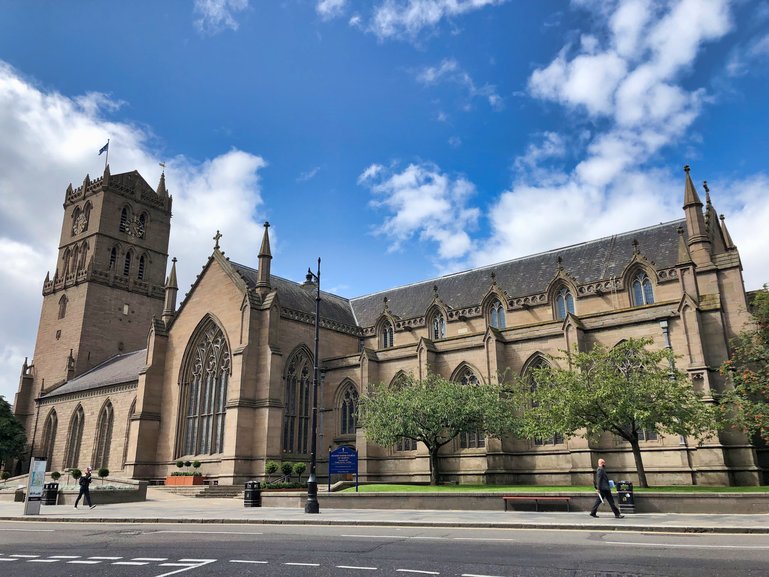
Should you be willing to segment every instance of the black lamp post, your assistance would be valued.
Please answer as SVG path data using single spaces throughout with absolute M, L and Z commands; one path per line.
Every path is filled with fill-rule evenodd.
M 305 513 L 311 513 L 315 514 L 319 513 L 319 504 L 317 496 L 318 490 L 318 486 L 316 473 L 317 459 L 317 432 L 318 398 L 319 358 L 319 324 L 320 302 L 320 267 L 321 259 L 318 257 L 317 274 L 314 274 L 309 268 L 306 277 L 307 282 L 312 282 L 313 280 L 317 283 L 315 315 L 314 361 L 313 382 L 313 395 L 312 410 L 311 433 L 311 445 L 310 468 L 308 480 L 308 484 L 307 501 L 305 505 Z

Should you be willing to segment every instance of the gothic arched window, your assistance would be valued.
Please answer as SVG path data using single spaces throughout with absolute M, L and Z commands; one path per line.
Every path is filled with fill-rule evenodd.
M 531 393 L 535 393 L 539 386 L 539 385 L 536 379 L 536 370 L 542 368 L 549 366 L 548 362 L 541 356 L 537 356 L 528 366 L 525 373 L 525 380 L 528 382 Z M 534 445 L 538 446 L 562 444 L 564 441 L 564 435 L 557 433 L 550 437 L 546 438 L 538 437 L 534 438 Z M 532 406 L 538 406 L 538 402 L 532 400 Z
M 104 467 L 108 467 L 110 454 L 114 416 L 113 406 L 108 400 L 100 413 L 98 420 L 96 432 L 96 439 L 92 461 L 93 465 L 96 469 Z
M 135 397 L 129 409 L 128 416 L 126 426 L 126 431 L 124 444 L 123 453 L 121 464 L 121 468 L 124 468 L 127 461 L 128 449 L 130 439 L 131 429 L 131 425 L 135 412 L 136 400 Z
M 109 270 L 113 270 L 116 264 L 117 250 L 114 246 L 110 251 L 109 266 Z
M 46 460 L 46 471 L 52 470 L 52 464 L 54 448 L 57 431 L 58 420 L 56 411 L 53 408 L 46 419 L 43 430 L 42 443 L 42 453 Z
M 83 242 L 80 248 L 80 252 L 78 268 L 82 270 L 86 268 L 87 262 L 87 256 L 89 247 L 87 242 Z
M 145 238 L 147 217 L 145 213 L 142 213 L 139 218 L 140 226 L 139 231 L 138 238 Z
M 131 267 L 131 253 L 130 251 L 125 254 L 123 272 L 123 276 L 129 276 Z
M 179 455 L 192 455 L 222 453 L 224 445 L 224 429 L 228 382 L 230 374 L 230 354 L 226 340 L 220 328 L 211 321 L 197 335 L 194 341 L 189 347 L 190 355 L 182 382 L 182 394 L 184 422 L 181 438 L 183 442 Z
M 505 313 L 504 307 L 499 300 L 495 300 L 489 308 L 489 318 L 488 322 L 490 327 L 500 329 L 505 328 L 506 324 Z
M 126 232 L 129 218 L 129 211 L 127 207 L 124 207 L 121 212 L 120 223 L 120 229 L 119 227 L 120 232 Z
M 284 453 L 305 454 L 309 452 L 308 446 L 309 434 L 309 423 L 311 412 L 311 399 L 310 395 L 313 367 L 308 355 L 303 352 L 298 352 L 289 362 L 285 378 L 286 387 L 284 411 L 282 449 Z
M 62 319 L 66 317 L 68 299 L 65 293 L 59 300 L 58 319 Z
M 567 317 L 567 313 L 575 313 L 574 299 L 572 294 L 567 287 L 562 287 L 556 294 L 555 302 L 556 308 L 556 317 L 559 321 Z
M 388 321 L 382 322 L 380 340 L 381 348 L 389 348 L 393 347 L 394 343 L 394 331 L 392 323 Z
M 84 411 L 79 404 L 71 419 L 67 438 L 67 442 L 63 467 L 68 468 L 77 467 L 79 458 L 83 432 L 84 422 Z
M 144 280 L 145 272 L 145 257 L 146 256 L 142 255 L 139 260 L 138 269 L 138 275 L 137 275 L 139 280 Z
M 654 298 L 652 282 L 644 272 L 640 272 L 634 276 L 632 283 L 632 292 L 633 306 L 641 306 L 655 303 L 654 302 Z
M 70 256 L 71 254 L 69 248 L 66 248 L 62 256 L 63 274 L 64 279 L 68 276 L 70 268 Z
M 459 435 L 459 442 L 460 448 L 485 448 L 485 436 L 482 431 L 472 431 L 470 432 L 464 432 Z M 457 378 L 460 383 L 466 386 L 475 386 L 479 384 L 479 379 L 471 368 L 465 367 L 460 373 Z
M 445 318 L 441 312 L 435 312 L 433 316 L 430 324 L 431 328 L 431 337 L 433 340 L 437 340 L 445 338 L 446 334 L 446 325 Z
M 349 383 L 345 388 L 341 396 L 339 409 L 340 421 L 340 434 L 345 435 L 354 435 L 356 430 L 356 418 L 359 395 L 357 390 L 353 383 Z

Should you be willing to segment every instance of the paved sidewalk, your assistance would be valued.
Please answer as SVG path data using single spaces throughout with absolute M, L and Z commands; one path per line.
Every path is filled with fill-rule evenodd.
M 68 505 L 42 506 L 39 516 L 24 516 L 24 503 L 0 502 L 0 521 L 100 522 L 133 523 L 211 523 L 234 524 L 315 524 L 340 525 L 511 528 L 617 531 L 673 532 L 754 533 L 769 534 L 769 514 L 714 515 L 702 514 L 669 514 L 657 513 L 629 514 L 623 519 L 615 519 L 610 512 L 599 513 L 599 519 L 590 518 L 586 512 L 483 511 L 339 509 L 324 508 L 322 498 L 320 514 L 306 514 L 302 508 L 244 507 L 242 499 L 206 499 L 181 497 L 150 489 L 147 501 L 134 503 L 97 505 L 93 510 L 83 506 L 77 509 Z M 93 494 L 98 504 L 98 493 Z

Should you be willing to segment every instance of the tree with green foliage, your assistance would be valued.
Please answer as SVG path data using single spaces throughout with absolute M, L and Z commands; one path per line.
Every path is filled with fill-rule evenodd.
M 291 462 L 283 462 L 280 466 L 282 472 L 287 481 L 290 481 L 290 478 L 293 471 L 294 464 Z
M 769 444 L 769 286 L 765 286 L 754 295 L 750 307 L 755 322 L 731 342 L 731 358 L 721 366 L 721 372 L 734 387 L 726 390 L 719 398 L 719 414 L 726 424 L 740 428 L 753 437 L 757 437 Z
M 713 432 L 716 426 L 713 410 L 693 388 L 688 376 L 675 368 L 673 352 L 667 348 L 654 351 L 646 349 L 651 339 L 629 339 L 610 349 L 598 344 L 589 352 L 566 352 L 566 358 L 571 371 L 545 365 L 535 368 L 529 381 L 519 381 L 519 397 L 526 408 L 523 420 L 523 435 L 528 438 L 551 437 L 556 434 L 594 438 L 605 432 L 611 432 L 629 443 L 634 457 L 640 486 L 648 487 L 639 441 L 644 432 L 655 432 L 700 438 Z
M 267 476 L 267 482 L 269 483 L 271 480 L 271 476 L 279 470 L 280 466 L 276 461 L 272 460 L 268 460 L 265 464 L 265 472 Z
M 10 404 L 6 401 L 4 397 L 0 396 L 0 467 L 10 468 L 12 460 L 19 459 L 23 459 L 26 445 L 26 435 L 23 426 L 14 415 Z
M 301 476 L 303 475 L 307 468 L 306 464 L 302 462 L 296 462 L 293 466 L 293 472 L 298 478 L 298 482 L 301 483 Z
M 374 384 L 360 400 L 358 410 L 358 423 L 365 428 L 367 440 L 383 446 L 390 446 L 405 438 L 424 443 L 429 453 L 430 475 L 430 485 L 437 485 L 439 477 L 439 450 L 462 433 L 477 433 L 484 436 L 495 437 L 514 432 L 517 422 L 515 409 L 512 399 L 498 383 L 463 384 L 451 381 L 435 374 L 428 374 L 427 378 L 420 380 L 410 375 L 392 384 Z

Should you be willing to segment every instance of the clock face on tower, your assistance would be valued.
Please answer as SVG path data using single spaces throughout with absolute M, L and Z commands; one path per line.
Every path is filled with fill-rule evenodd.
M 127 221 L 126 226 L 126 233 L 130 236 L 138 238 L 143 238 L 144 234 L 144 226 L 139 217 L 133 216 Z
M 80 214 L 75 220 L 73 224 L 73 234 L 78 234 L 82 233 L 85 229 L 87 224 L 87 220 L 84 214 Z

